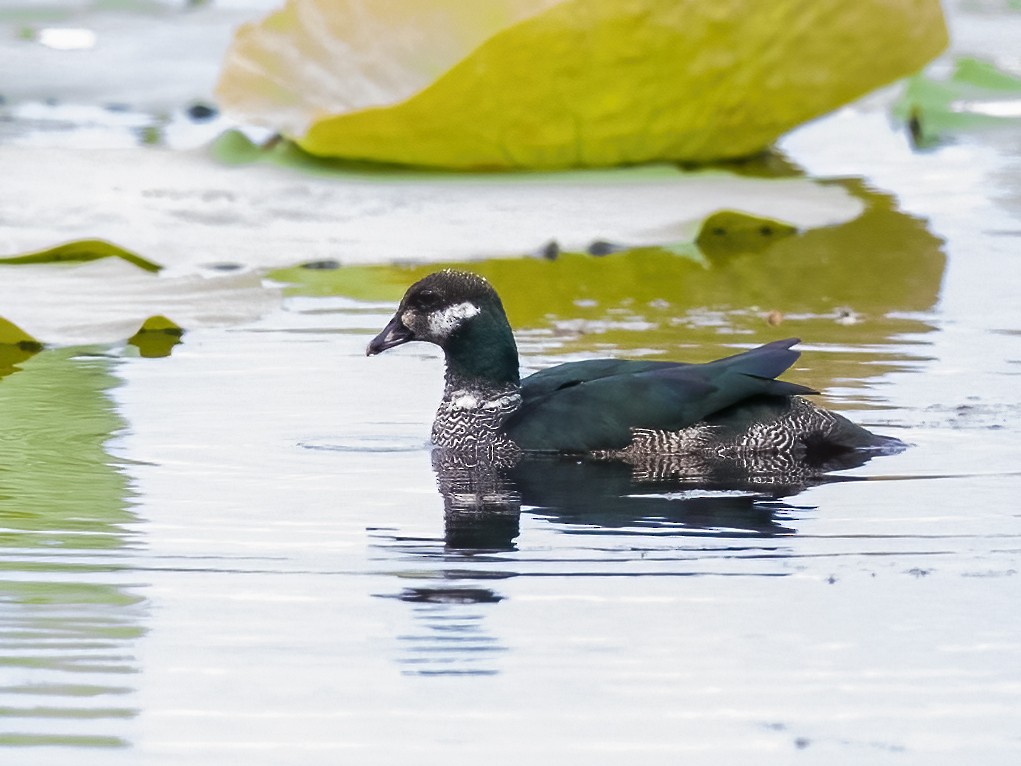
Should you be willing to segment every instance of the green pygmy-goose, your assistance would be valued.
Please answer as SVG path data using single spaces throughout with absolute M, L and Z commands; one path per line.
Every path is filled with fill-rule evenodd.
M 433 342 L 444 351 L 446 364 L 445 389 L 432 429 L 433 444 L 441 448 L 587 454 L 742 454 L 761 452 L 822 455 L 900 445 L 897 439 L 875 435 L 844 417 L 818 407 L 802 397 L 816 392 L 798 384 L 776 380 L 800 355 L 791 348 L 799 339 L 780 340 L 705 364 L 601 359 L 560 364 L 520 379 L 517 346 L 499 296 L 486 280 L 474 274 L 448 270 L 431 274 L 409 287 L 390 323 L 367 345 L 368 356 L 413 341 Z

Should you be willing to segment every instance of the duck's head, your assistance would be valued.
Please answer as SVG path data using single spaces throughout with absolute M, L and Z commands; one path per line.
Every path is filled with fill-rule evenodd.
M 449 367 L 465 377 L 482 377 L 517 382 L 518 362 L 516 345 L 500 299 L 488 281 L 474 274 L 444 269 L 429 275 L 412 285 L 405 294 L 394 316 L 386 326 L 368 345 L 366 353 L 370 356 L 412 341 L 422 341 L 436 344 L 444 350 Z
M 503 309 L 498 296 L 486 280 L 474 274 L 447 270 L 431 274 L 412 285 L 406 292 L 394 316 L 387 325 L 367 346 L 367 355 L 371 356 L 399 345 L 413 341 L 431 342 L 442 348 L 474 320 L 485 312 L 503 314 Z

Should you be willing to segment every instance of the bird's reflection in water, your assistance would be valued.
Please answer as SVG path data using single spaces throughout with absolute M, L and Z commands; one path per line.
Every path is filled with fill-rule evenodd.
M 399 636 L 405 648 L 397 662 L 405 675 L 443 676 L 494 675 L 498 671 L 493 664 L 494 655 L 505 650 L 496 637 L 486 634 L 483 614 L 477 606 L 497 603 L 504 598 L 489 588 L 480 587 L 445 585 L 408 587 L 395 597 L 412 605 L 413 614 L 419 627 L 411 633 Z
M 493 459 L 435 449 L 432 463 L 444 503 L 447 550 L 513 550 L 518 536 L 521 507 L 540 510 L 544 517 L 565 524 L 612 528 L 655 525 L 675 527 L 687 531 L 727 530 L 729 534 L 768 536 L 794 533 L 777 519 L 795 507 L 782 502 L 812 485 L 855 479 L 831 473 L 860 466 L 881 452 L 857 451 L 825 455 L 794 456 L 781 454 L 759 454 L 708 459 L 685 455 L 603 458 L 556 455 Z
M 829 473 L 862 465 L 878 453 L 856 452 L 802 459 L 768 455 L 708 461 L 676 456 L 625 460 L 551 456 L 498 459 L 434 450 L 433 464 L 445 511 L 442 550 L 419 543 L 402 549 L 416 558 L 442 562 L 442 568 L 416 572 L 416 583 L 391 596 L 411 605 L 418 628 L 400 638 L 405 649 L 397 661 L 404 673 L 418 675 L 491 675 L 498 672 L 498 656 L 506 650 L 497 637 L 487 634 L 484 616 L 491 607 L 507 598 L 496 582 L 526 574 L 529 567 L 514 566 L 522 507 L 572 532 L 623 529 L 635 533 L 767 538 L 795 534 L 782 520 L 802 510 L 784 501 L 811 485 L 855 479 Z
M 518 462 L 514 459 L 501 460 L 460 451 L 451 451 L 436 448 L 431 456 L 439 490 L 443 498 L 446 549 L 463 551 L 512 550 L 514 539 L 518 536 L 522 498 L 513 474 Z

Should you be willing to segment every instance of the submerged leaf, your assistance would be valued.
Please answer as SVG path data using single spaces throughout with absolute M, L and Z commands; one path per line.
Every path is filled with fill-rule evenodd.
M 451 0 L 396 0 L 384 4 L 352 0 L 289 0 L 283 10 L 239 30 L 225 62 L 217 92 L 221 105 L 246 120 L 274 128 L 313 154 L 452 168 L 548 168 L 615 165 L 664 159 L 703 162 L 745 156 L 761 150 L 786 131 L 921 67 L 946 46 L 946 32 L 938 0 L 837 0 L 757 2 L 753 0 L 492 0 L 482 4 Z
M 0 264 L 13 265 L 71 262 L 87 262 L 109 257 L 120 258 L 146 271 L 157 272 L 162 268 L 160 265 L 107 241 L 98 239 L 73 241 L 53 247 L 20 255 L 0 258 Z

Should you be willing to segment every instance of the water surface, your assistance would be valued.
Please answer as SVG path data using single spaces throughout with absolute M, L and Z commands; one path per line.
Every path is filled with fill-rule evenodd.
M 440 491 L 426 439 L 441 388 L 442 364 L 435 349 L 413 345 L 367 360 L 364 345 L 386 322 L 404 285 L 427 267 L 346 267 L 264 288 L 277 296 L 219 322 L 194 322 L 179 344 L 145 355 L 129 343 L 51 347 L 0 366 L 0 743 L 5 763 L 393 763 L 407 761 L 722 763 L 752 758 L 765 763 L 1016 763 L 1021 753 L 1021 622 L 1016 607 L 1021 591 L 1021 411 L 1017 391 L 1021 359 L 1019 142 L 1013 133 L 970 136 L 918 153 L 882 114 L 862 105 L 803 128 L 780 145 L 795 173 L 847 189 L 866 206 L 860 219 L 801 232 L 754 253 L 697 264 L 664 251 L 475 263 L 502 290 L 528 369 L 597 354 L 703 360 L 779 337 L 801 335 L 804 354 L 789 377 L 825 391 L 820 402 L 912 446 L 822 479 L 778 487 L 639 486 L 608 468 L 546 464 L 491 493 L 499 513 L 465 519 L 458 498 Z M 295 230 L 295 264 L 308 260 L 300 224 Z M 260 275 L 240 275 L 245 290 L 261 290 Z

